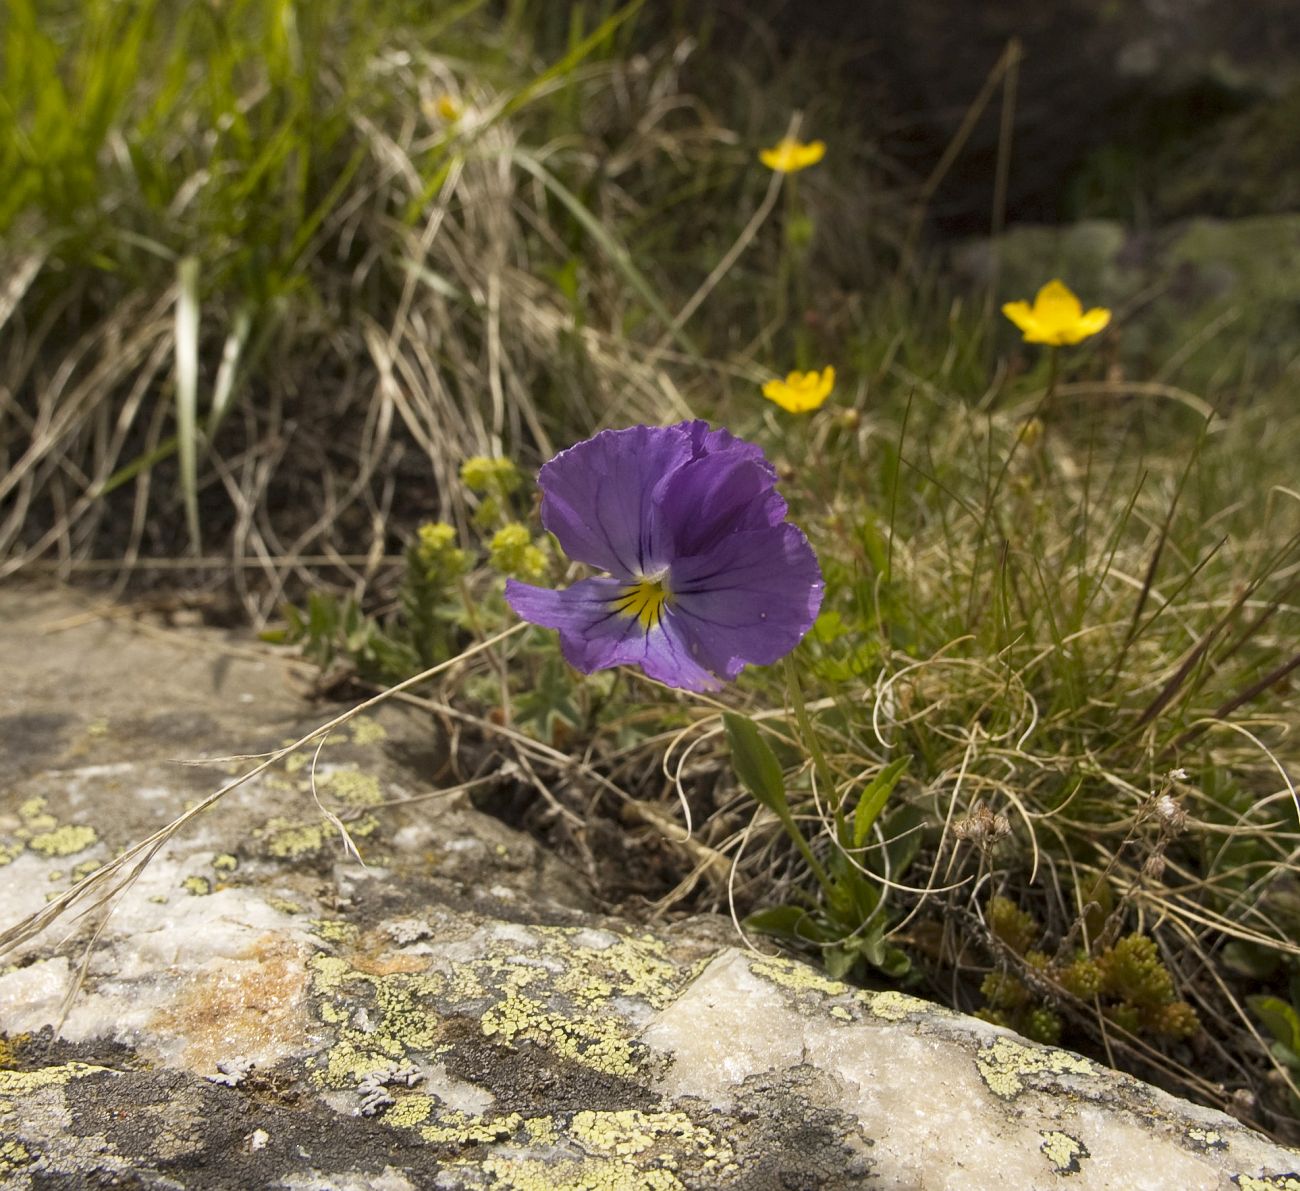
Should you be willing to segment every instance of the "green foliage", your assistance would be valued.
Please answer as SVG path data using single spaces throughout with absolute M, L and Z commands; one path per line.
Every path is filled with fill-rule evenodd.
M 273 643 L 300 646 L 303 655 L 337 678 L 353 676 L 365 682 L 390 685 L 453 656 L 466 645 L 471 622 L 458 581 L 468 567 L 468 553 L 454 545 L 455 529 L 442 523 L 422 526 L 405 554 L 406 569 L 398 594 L 399 613 L 383 623 L 364 613 L 355 599 L 314 592 L 309 594 L 305 609 L 288 605 L 282 610 L 287 627 L 262 633 L 263 639 Z
M 1099 1003 L 1102 1016 L 1129 1033 L 1158 1040 L 1187 1039 L 1198 1032 L 1201 1024 L 1195 1009 L 1176 995 L 1173 977 L 1150 936 L 1135 933 L 1096 947 L 1094 955 L 1082 950 L 1065 959 L 1030 948 L 1043 937 L 1043 929 L 1035 917 L 1004 896 L 990 898 L 986 918 L 991 937 L 1005 949 L 1003 960 L 1010 965 L 988 972 L 979 989 L 985 1003 L 978 1016 L 1017 1030 L 1038 1041 L 1056 1044 L 1062 1036 L 1063 1021 L 1049 1001 L 1063 994 L 1078 1001 Z
M 759 804 L 775 816 L 817 880 L 821 898 L 811 906 L 785 905 L 758 910 L 746 919 L 746 925 L 802 945 L 819 945 L 829 974 L 838 979 L 871 967 L 896 978 L 906 975 L 911 963 L 905 953 L 886 939 L 887 916 L 883 904 L 884 885 L 855 856 L 906 768 L 906 759 L 893 763 L 872 779 L 859 798 L 852 826 L 845 822 L 838 847 L 832 850 L 825 866 L 817 859 L 790 809 L 781 763 L 752 719 L 735 713 L 723 714 L 735 774 Z

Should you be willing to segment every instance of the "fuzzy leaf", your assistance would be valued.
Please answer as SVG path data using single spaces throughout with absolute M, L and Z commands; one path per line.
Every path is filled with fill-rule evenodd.
M 1279 998 L 1271 996 L 1252 996 L 1247 999 L 1251 1008 L 1280 1045 L 1290 1052 L 1293 1058 L 1300 1058 L 1300 1015 L 1293 1006 Z
M 752 720 L 740 714 L 728 712 L 724 714 L 724 722 L 731 747 L 733 766 L 739 779 L 757 800 L 784 820 L 789 814 L 782 770 L 780 763 Z
M 892 762 L 876 775 L 863 791 L 854 814 L 853 827 L 853 847 L 861 847 L 897 784 L 910 763 L 910 757 L 901 757 Z

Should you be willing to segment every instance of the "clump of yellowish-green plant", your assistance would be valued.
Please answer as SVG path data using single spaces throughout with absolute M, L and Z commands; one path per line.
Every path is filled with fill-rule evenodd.
M 465 461 L 460 471 L 468 500 L 477 500 L 471 544 L 463 546 L 461 533 L 450 523 L 439 521 L 420 525 L 406 549 L 404 570 L 391 611 L 382 617 L 365 613 L 359 600 L 313 591 L 302 609 L 289 604 L 283 610 L 287 627 L 262 634 L 270 642 L 299 645 L 305 655 L 339 679 L 354 677 L 368 683 L 393 683 L 452 657 L 474 639 L 500 629 L 506 616 L 499 592 L 504 577 L 541 578 L 551 565 L 548 549 L 514 518 L 522 476 L 510 459 L 477 455 Z
M 1160 956 L 1154 939 L 1134 932 L 1112 941 L 1053 955 L 1042 949 L 1042 928 L 1035 918 L 1004 897 L 993 897 L 987 909 L 987 924 L 992 939 L 1003 945 L 998 967 L 985 977 L 979 988 L 987 1006 L 977 1014 L 987 1020 L 1016 1029 L 1032 1039 L 1051 1044 L 1061 1040 L 1062 1022 L 1059 1006 L 1065 1001 L 1076 1014 L 1082 1008 L 1090 1017 L 1096 1005 L 1107 1022 L 1131 1035 L 1163 1040 L 1192 1037 L 1201 1026 L 1195 1008 L 1175 996 L 1173 976 Z

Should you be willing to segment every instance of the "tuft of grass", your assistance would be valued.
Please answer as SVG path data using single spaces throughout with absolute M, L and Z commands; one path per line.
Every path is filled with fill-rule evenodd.
M 1286 1057 L 1268 1059 L 1246 997 L 1281 993 L 1300 959 L 1294 892 L 1300 855 L 1295 676 L 1300 666 L 1300 504 L 1286 445 L 1300 426 L 1280 387 L 1215 418 L 1202 403 L 1089 379 L 1099 362 L 1085 353 L 1046 403 L 1042 373 L 980 375 L 981 331 L 974 314 L 953 321 L 942 357 L 925 350 L 922 327 L 903 328 L 848 409 L 751 425 L 790 480 L 787 491 L 820 551 L 829 591 L 819 623 L 799 651 L 800 690 L 771 676 L 753 681 L 756 715 L 783 759 L 784 796 L 803 842 L 792 849 L 788 823 L 761 810 L 719 848 L 744 851 L 737 900 L 783 906 L 753 915 L 751 925 L 823 953 L 831 967 L 877 981 L 899 967 L 882 961 L 892 947 L 910 958 L 909 981 L 970 1012 L 980 1008 L 1229 1108 L 1223 1086 L 1256 1088 L 1261 1122 L 1286 1131 L 1287 1112 L 1268 1088 L 1294 1078 Z M 1085 998 L 1073 985 L 1079 962 L 1112 969 L 1120 939 L 1130 939 L 1161 988 L 1136 997 L 1120 975 Z M 899 763 L 907 763 L 865 842 L 845 837 L 844 820 Z M 1033 939 L 1009 948 L 987 914 L 991 899 L 1032 915 Z M 869 888 L 856 922 L 837 905 L 836 864 L 844 889 Z M 1204 1076 L 1204 1047 L 1214 1051 L 1214 1078 Z M 1260 964 L 1246 979 L 1240 952 Z
M 8 181 L 0 205 L 0 251 L 8 280 L 0 305 L 0 575 L 51 559 L 66 573 L 85 563 L 120 558 L 125 579 L 142 560 L 210 549 L 229 557 L 235 588 L 256 620 L 313 577 L 297 560 L 314 554 L 385 555 L 397 544 L 388 523 L 409 529 L 432 512 L 463 526 L 467 512 L 454 477 L 461 458 L 508 449 L 528 461 L 601 424 L 689 416 L 708 403 L 688 303 L 762 196 L 746 146 L 685 82 L 699 45 L 667 30 L 634 31 L 641 3 L 573 5 L 561 23 L 541 6 L 368 1 L 239 0 L 221 5 L 18 2 L 5 28 L 0 103 L 0 161 Z M 753 295 L 740 274 L 715 295 L 719 318 Z M 373 579 L 373 568 L 340 565 L 335 576 L 355 588 Z

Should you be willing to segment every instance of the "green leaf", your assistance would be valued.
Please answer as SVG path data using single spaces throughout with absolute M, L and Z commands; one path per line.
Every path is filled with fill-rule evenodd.
M 749 717 L 728 711 L 723 717 L 731 747 L 733 766 L 740 780 L 759 802 L 785 820 L 789 813 L 781 765 L 770 747 L 762 737 L 756 725 Z
M 836 945 L 823 949 L 823 961 L 827 974 L 831 979 L 840 980 L 849 974 L 860 958 L 856 948 Z
M 744 924 L 747 928 L 780 937 L 796 943 L 824 943 L 835 937 L 827 928 L 802 907 L 790 905 L 784 905 L 757 910 L 745 918 Z
M 1221 955 L 1224 965 L 1235 974 L 1262 981 L 1270 979 L 1281 965 L 1281 959 L 1278 953 L 1262 946 L 1233 940 L 1223 947 Z
M 1277 997 L 1269 996 L 1252 996 L 1247 998 L 1248 1004 L 1281 1046 L 1288 1050 L 1293 1058 L 1300 1059 L 1300 1015 L 1293 1006 Z
M 925 821 L 925 814 L 917 807 L 904 803 L 895 808 L 888 814 L 883 830 L 888 841 L 885 850 L 889 865 L 889 877 L 895 881 L 901 880 L 918 853 L 922 842 L 923 834 L 921 828 Z
M 910 763 L 910 757 L 901 757 L 887 765 L 867 786 L 860 797 L 853 819 L 853 847 L 861 847 L 895 787 Z

